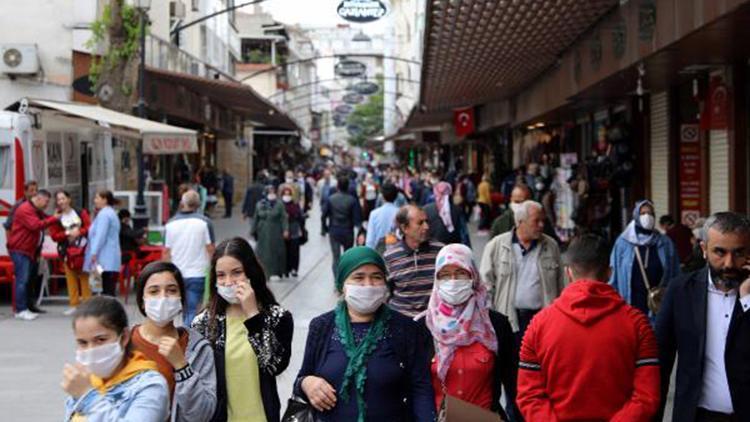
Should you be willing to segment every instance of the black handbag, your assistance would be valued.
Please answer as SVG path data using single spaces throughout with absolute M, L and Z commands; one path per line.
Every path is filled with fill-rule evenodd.
M 316 422 L 315 411 L 312 406 L 302 399 L 293 395 L 288 401 L 288 404 L 285 412 L 281 420 L 283 422 Z

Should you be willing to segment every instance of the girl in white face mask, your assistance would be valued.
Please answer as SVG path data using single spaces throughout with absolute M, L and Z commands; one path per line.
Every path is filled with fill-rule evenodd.
M 266 282 L 266 274 L 253 249 L 245 239 L 237 237 L 221 242 L 216 248 L 209 273 L 209 298 L 205 308 L 193 321 L 193 327 L 210 342 L 215 352 L 218 385 L 224 388 L 217 388 L 217 408 L 212 420 L 272 421 L 280 419 L 279 397 L 276 387 L 276 376 L 286 369 L 289 363 L 294 325 L 291 314 L 278 304 Z
M 77 346 L 75 364 L 66 364 L 63 370 L 62 388 L 69 396 L 66 402 L 65 420 L 109 421 L 114 420 L 165 421 L 169 413 L 169 393 L 165 379 L 158 373 L 156 363 L 147 359 L 143 354 L 132 349 L 129 344 L 130 338 L 127 315 L 123 307 L 117 299 L 106 296 L 98 296 L 87 300 L 76 309 L 73 318 L 73 325 Z
M 451 244 L 442 248 L 436 257 L 435 283 L 425 315 L 424 322 L 433 338 L 433 356 L 431 370 L 436 408 L 440 408 L 446 393 L 502 415 L 503 420 L 509 420 L 506 413 L 500 406 L 501 382 L 507 391 L 515 391 L 514 363 L 518 352 L 514 350 L 513 334 L 507 318 L 501 314 L 489 309 L 488 293 L 473 262 L 471 249 L 461 244 Z M 512 405 L 507 410 L 513 414 L 518 415 L 516 406 Z M 515 397 L 506 397 L 506 403 L 515 403 Z
M 216 404 L 216 380 L 213 350 L 207 340 L 192 328 L 175 326 L 175 320 L 179 321 L 185 298 L 185 287 L 183 278 L 178 268 L 172 263 L 159 261 L 148 264 L 140 273 L 136 285 L 136 301 L 141 314 L 146 317 L 143 323 L 132 328 L 132 345 L 149 359 L 155 362 L 167 382 L 171 397 L 173 397 L 171 412 L 173 421 L 192 420 L 208 420 L 213 414 Z

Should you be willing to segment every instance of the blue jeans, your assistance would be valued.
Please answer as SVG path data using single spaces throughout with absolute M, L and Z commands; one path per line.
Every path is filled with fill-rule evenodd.
M 31 258 L 21 253 L 15 252 L 9 252 L 14 266 L 15 282 L 15 312 L 18 313 L 25 311 L 28 307 L 27 288 L 31 272 L 32 262 Z
M 192 278 L 184 278 L 186 299 L 186 307 L 183 311 L 184 319 L 184 326 L 190 326 L 192 321 L 196 314 L 198 306 L 200 305 L 204 293 L 205 277 L 196 277 Z

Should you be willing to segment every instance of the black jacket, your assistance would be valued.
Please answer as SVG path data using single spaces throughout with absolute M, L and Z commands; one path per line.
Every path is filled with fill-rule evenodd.
M 270 308 L 243 322 L 248 332 L 248 340 L 256 353 L 259 369 L 260 391 L 267 422 L 279 422 L 281 413 L 281 405 L 277 390 L 276 377 L 284 371 L 289 364 L 291 353 L 291 346 L 294 327 L 292 315 L 278 305 L 274 305 Z M 210 320 L 207 311 L 203 311 L 194 319 L 192 326 L 212 344 L 214 351 L 214 356 L 217 375 L 217 403 L 212 422 L 222 422 L 227 420 L 227 398 L 225 370 L 226 324 L 226 315 L 217 315 L 217 335 L 212 339 Z
M 708 268 L 676 278 L 670 282 L 657 317 L 656 333 L 660 351 L 662 398 L 662 413 L 667 395 L 671 373 L 676 353 L 679 357 L 676 378 L 673 421 L 693 421 L 702 390 L 706 333 L 708 282 Z M 738 298 L 731 320 L 725 350 L 725 364 L 734 411 L 740 421 L 750 421 L 750 341 L 750 312 L 744 312 Z M 661 420 L 660 414 L 657 420 Z
M 255 213 L 255 209 L 258 202 L 263 198 L 264 191 L 264 187 L 260 182 L 255 182 L 248 187 L 246 191 L 243 203 L 242 210 L 243 215 L 249 217 L 253 217 Z
M 355 197 L 347 193 L 336 192 L 330 196 L 328 200 L 323 206 L 321 221 L 324 230 L 352 231 L 361 225 L 361 213 L 358 201 Z
M 513 404 L 511 411 L 515 414 L 511 420 L 520 421 L 520 413 L 515 402 L 516 394 L 518 359 L 519 353 L 515 346 L 514 334 L 506 316 L 493 310 L 490 310 L 490 320 L 497 337 L 498 349 L 495 358 L 493 373 L 493 381 L 494 379 L 492 405 L 491 410 L 499 414 L 505 420 L 510 420 L 501 405 L 500 399 L 503 386 L 506 392 L 506 402 Z M 426 325 L 425 318 L 423 317 L 419 320 L 425 332 L 425 336 L 432 337 Z M 435 355 L 434 342 L 430 342 L 428 352 L 431 357 Z

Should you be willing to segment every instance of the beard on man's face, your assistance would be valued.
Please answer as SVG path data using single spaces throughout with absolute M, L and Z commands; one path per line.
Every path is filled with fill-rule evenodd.
M 723 286 L 729 288 L 736 288 L 744 279 L 744 275 L 741 268 L 717 268 L 709 263 L 709 268 L 712 281 L 718 286 Z

